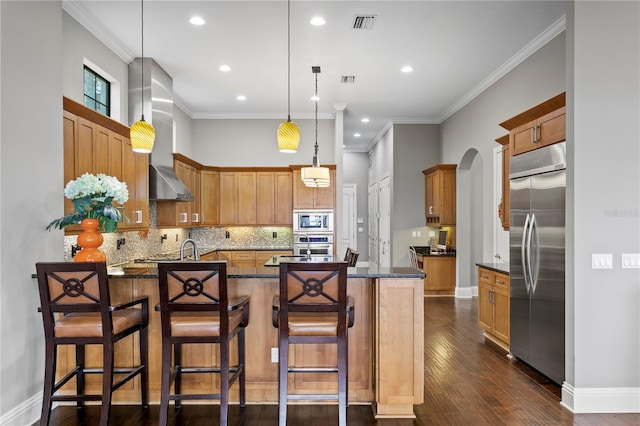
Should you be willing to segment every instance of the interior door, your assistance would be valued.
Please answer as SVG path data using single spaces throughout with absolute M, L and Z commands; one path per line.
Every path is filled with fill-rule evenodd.
M 390 220 L 391 212 L 391 177 L 388 175 L 380 179 L 379 188 L 379 260 L 379 266 L 384 267 L 391 267 L 391 224 Z
M 369 231 L 368 235 L 369 239 L 369 264 L 372 266 L 378 266 L 378 234 L 379 224 L 378 201 L 378 182 L 372 182 L 368 188 L 368 209 L 369 225 L 368 229 Z
M 341 237 L 336 253 L 340 256 L 350 247 L 357 252 L 357 191 L 356 184 L 344 184 L 342 191 L 342 219 L 339 223 L 342 228 Z

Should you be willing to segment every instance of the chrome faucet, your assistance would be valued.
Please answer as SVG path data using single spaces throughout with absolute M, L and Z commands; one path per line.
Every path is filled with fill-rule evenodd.
M 303 234 L 298 234 L 298 241 L 301 242 L 301 237 L 306 237 L 307 241 L 307 248 L 306 255 L 307 253 L 307 258 L 310 258 L 311 256 L 310 238 L 309 237 L 307 234 L 301 233 Z
M 199 256 L 196 242 L 192 239 L 185 239 L 182 243 L 180 247 L 180 261 L 184 261 L 184 252 L 185 246 L 189 243 L 191 243 L 193 250 L 193 256 L 195 261 L 199 261 Z

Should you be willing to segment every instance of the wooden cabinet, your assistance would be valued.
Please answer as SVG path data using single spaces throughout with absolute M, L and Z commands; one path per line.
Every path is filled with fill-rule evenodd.
M 480 327 L 485 330 L 485 336 L 505 349 L 509 350 L 510 328 L 510 300 L 509 279 L 509 275 L 490 270 L 486 268 L 478 267 L 478 320 Z
M 453 295 L 455 290 L 456 272 L 456 258 L 452 256 L 423 256 L 423 269 L 426 275 L 424 282 L 424 289 L 425 295 Z
M 425 178 L 425 214 L 427 226 L 444 226 L 455 225 L 456 221 L 456 164 L 440 164 L 423 171 Z
M 163 200 L 157 202 L 157 225 L 165 227 L 186 227 L 199 226 L 201 221 L 200 202 L 200 170 L 202 166 L 198 163 L 186 157 L 179 154 L 174 154 L 174 163 L 173 168 L 176 175 L 191 192 L 194 196 L 194 201 L 183 201 Z
M 63 98 L 64 185 L 71 180 L 75 179 L 85 173 L 105 173 L 127 184 L 130 199 L 123 205 L 123 210 L 129 221 L 118 224 L 118 230 L 148 229 L 149 224 L 148 181 L 148 155 L 132 152 L 129 137 L 129 128 L 109 118 L 67 98 Z M 74 208 L 70 200 L 65 198 L 64 215 L 72 212 Z M 73 225 L 65 228 L 65 232 L 79 232 L 79 226 Z
M 264 267 L 264 264 L 274 256 L 287 255 L 293 255 L 293 250 L 259 250 L 255 251 L 251 250 L 223 250 L 221 251 L 217 251 L 217 260 L 226 260 L 229 267 L 242 267 L 257 268 Z
M 220 171 L 220 193 L 219 220 L 221 225 L 255 225 L 257 220 L 256 211 L 256 173 L 244 171 L 240 172 L 232 171 Z
M 200 197 L 201 225 L 206 226 L 214 226 L 219 224 L 219 190 L 220 182 L 219 171 L 204 169 L 200 171 Z
M 255 251 L 255 264 L 256 268 L 263 267 L 265 263 L 275 256 L 284 256 L 289 255 L 289 256 L 293 255 L 293 250 L 284 250 L 280 251 L 272 250 L 266 250 L 264 251 Z
M 510 157 L 509 134 L 495 140 L 502 145 L 502 192 L 501 203 L 499 213 L 499 217 L 501 221 L 503 229 L 507 231 L 509 230 L 510 207 L 510 181 L 509 177 L 510 169 Z
M 258 171 L 256 174 L 256 186 L 257 224 L 268 225 L 292 225 L 293 196 L 292 181 L 292 171 Z
M 335 205 L 336 190 L 335 179 L 336 176 L 335 169 L 330 169 L 330 186 L 326 188 L 311 188 L 305 186 L 301 179 L 301 169 L 293 169 L 293 209 L 333 209 Z
M 512 156 L 517 155 L 565 140 L 566 127 L 565 110 L 565 94 L 564 92 L 500 124 L 501 127 L 509 130 L 509 139 L 510 151 Z

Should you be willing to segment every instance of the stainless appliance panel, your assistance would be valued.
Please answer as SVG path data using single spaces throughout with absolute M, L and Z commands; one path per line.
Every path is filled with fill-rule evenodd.
M 565 217 L 566 177 L 564 157 L 565 142 L 532 152 L 514 156 L 511 161 L 512 167 L 515 161 L 517 172 L 511 169 L 510 216 L 511 220 L 510 233 L 510 352 L 560 385 L 565 378 L 565 318 Z M 544 163 L 544 157 L 552 164 Z
M 328 233 L 333 232 L 334 228 L 333 211 L 329 210 L 294 210 L 293 215 L 293 229 L 294 233 L 299 232 L 326 232 Z

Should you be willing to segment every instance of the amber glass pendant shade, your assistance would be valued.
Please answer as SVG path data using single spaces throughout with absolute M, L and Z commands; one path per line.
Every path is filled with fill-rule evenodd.
M 142 118 L 141 120 L 134 123 L 130 129 L 130 137 L 132 149 L 134 152 L 143 153 L 150 153 L 153 149 L 155 138 L 155 130 L 153 126 Z
M 299 128 L 295 123 L 290 121 L 287 121 L 280 124 L 277 131 L 277 139 L 278 147 L 280 152 L 289 153 L 294 153 L 297 151 L 300 139 L 300 132 Z

